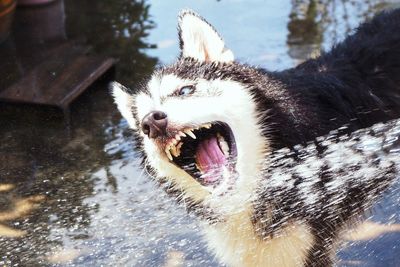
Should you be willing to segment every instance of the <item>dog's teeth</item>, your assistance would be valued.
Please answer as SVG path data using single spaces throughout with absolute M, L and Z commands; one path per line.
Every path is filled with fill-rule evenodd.
M 184 132 L 191 137 L 191 138 L 196 139 L 196 137 L 193 132 L 189 129 L 185 129 Z
M 169 150 L 165 152 L 167 153 L 166 154 L 168 158 L 168 159 L 172 161 L 173 159 L 171 154 Z
M 186 134 L 181 131 L 180 132 L 179 130 L 178 135 L 182 137 L 186 137 Z
M 171 145 L 170 151 L 174 157 L 178 157 L 179 155 L 177 151 L 177 148 L 174 144 L 172 147 Z
M 195 164 L 196 168 L 203 174 L 202 168 L 196 163 Z
M 179 142 L 175 139 L 172 139 L 170 142 L 174 145 L 175 145 Z
M 225 155 L 229 155 L 229 148 L 228 143 L 227 143 L 222 135 L 218 133 L 217 136 L 220 147 L 222 151 Z
M 177 156 L 175 157 L 179 157 L 181 153 L 181 148 L 183 144 L 181 141 L 180 143 L 178 143 L 177 147 L 176 145 L 176 150 Z
M 178 141 L 182 140 L 181 139 L 180 135 L 178 134 L 176 134 L 175 139 Z
M 213 126 L 212 125 L 211 123 L 206 123 L 208 124 L 204 124 L 203 127 L 207 129 L 209 129 Z
M 171 147 L 167 145 L 165 149 L 166 157 L 167 155 L 168 159 L 172 161 L 173 160 L 172 156 L 170 152 L 170 149 Z
M 178 155 L 178 157 L 181 153 L 181 148 L 183 144 L 183 142 L 182 142 L 178 143 L 178 145 L 176 147 Z

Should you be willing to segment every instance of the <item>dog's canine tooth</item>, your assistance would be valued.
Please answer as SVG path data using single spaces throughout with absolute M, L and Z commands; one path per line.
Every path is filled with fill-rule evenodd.
M 218 132 L 217 134 L 217 138 L 219 142 L 224 141 L 225 141 L 224 137 Z
M 217 133 L 218 142 L 220 147 L 222 151 L 225 155 L 229 155 L 229 147 L 226 141 L 225 142 L 225 138 L 219 133 Z
M 208 124 L 204 124 L 203 127 L 207 129 L 209 129 L 213 126 L 212 125 L 211 123 L 206 123 Z
M 177 151 L 177 147 L 174 145 L 173 144 L 170 148 L 170 150 L 171 154 L 175 157 L 178 157 L 179 155 Z
M 170 151 L 170 147 L 168 145 L 165 149 L 166 157 L 167 155 L 168 159 L 172 161 L 173 159 Z
M 226 141 L 224 141 L 220 143 L 221 147 L 222 150 L 225 155 L 228 156 L 229 154 L 229 147 Z
M 184 132 L 191 137 L 191 138 L 196 139 L 196 137 L 192 131 L 191 129 L 185 129 Z

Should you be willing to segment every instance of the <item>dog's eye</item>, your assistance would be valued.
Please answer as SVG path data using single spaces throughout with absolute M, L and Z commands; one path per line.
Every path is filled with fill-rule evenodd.
M 195 88 L 193 85 L 187 85 L 189 86 L 185 86 L 180 89 L 178 93 L 179 96 L 185 96 L 190 94 L 194 92 Z

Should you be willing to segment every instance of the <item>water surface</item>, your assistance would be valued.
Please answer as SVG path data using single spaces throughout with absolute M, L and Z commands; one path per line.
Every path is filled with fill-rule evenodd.
M 61 112 L 53 109 L 4 105 L 0 103 L 0 266 L 180 266 L 221 266 L 207 250 L 203 241 L 195 218 L 190 217 L 159 190 L 144 171 L 139 168 L 140 161 L 136 156 L 130 131 L 113 104 L 104 82 L 99 82 L 72 106 L 70 124 L 66 123 Z M 112 56 L 118 59 L 116 79 L 135 90 L 139 82 L 150 74 L 156 65 L 172 62 L 179 54 L 176 27 L 176 15 L 183 8 L 191 8 L 204 16 L 217 28 L 239 60 L 274 70 L 291 67 L 339 41 L 361 22 L 382 9 L 400 5 L 399 1 L 341 1 L 337 0 L 303 1 L 222 0 L 184 1 L 105 0 L 91 1 L 68 0 L 63 2 L 65 38 L 90 44 L 93 48 L 91 53 Z M 363 239 L 352 237 L 341 249 L 338 255 L 341 260 L 338 266 L 400 266 L 399 252 L 399 231 L 382 230 L 384 234 Z M 400 223 L 399 192 L 397 183 L 376 207 L 370 221 L 381 224 Z M 15 58 L 10 57 L 10 63 L 15 63 Z M 375 230 L 378 224 L 372 224 Z

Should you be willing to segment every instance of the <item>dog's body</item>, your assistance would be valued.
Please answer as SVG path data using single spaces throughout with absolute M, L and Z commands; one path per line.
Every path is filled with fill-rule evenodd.
M 346 133 L 400 116 L 400 9 L 378 16 L 358 29 L 355 33 L 329 52 L 289 70 L 281 72 L 270 72 L 234 62 L 232 52 L 228 50 L 218 33 L 202 18 L 190 11 L 184 11 L 180 16 L 179 33 L 181 48 L 181 56 L 175 64 L 157 70 L 143 89 L 135 94 L 130 93 L 120 85 L 114 84 L 113 94 L 121 112 L 136 132 L 147 167 L 168 192 L 172 194 L 205 222 L 205 234 L 211 247 L 223 262 L 233 266 L 326 266 L 332 264 L 335 241 L 343 227 L 353 218 L 352 214 L 359 214 L 371 203 L 363 197 L 365 189 L 375 196 L 379 193 L 361 183 L 349 186 L 342 199 L 344 206 L 333 209 L 318 205 L 318 201 L 330 202 L 323 197 L 334 197 L 337 192 L 327 185 L 341 173 L 332 171 L 328 165 L 317 167 L 324 169 L 320 177 L 292 177 L 296 186 L 312 181 L 327 194 L 316 196 L 313 202 L 303 203 L 299 194 L 314 194 L 315 187 L 309 186 L 306 191 L 292 190 L 273 198 L 274 187 L 268 182 L 282 179 L 270 176 L 268 160 L 273 153 L 281 148 L 304 144 L 346 124 Z M 381 178 L 389 174 L 381 171 Z M 290 213 L 290 208 L 296 208 L 296 212 Z

